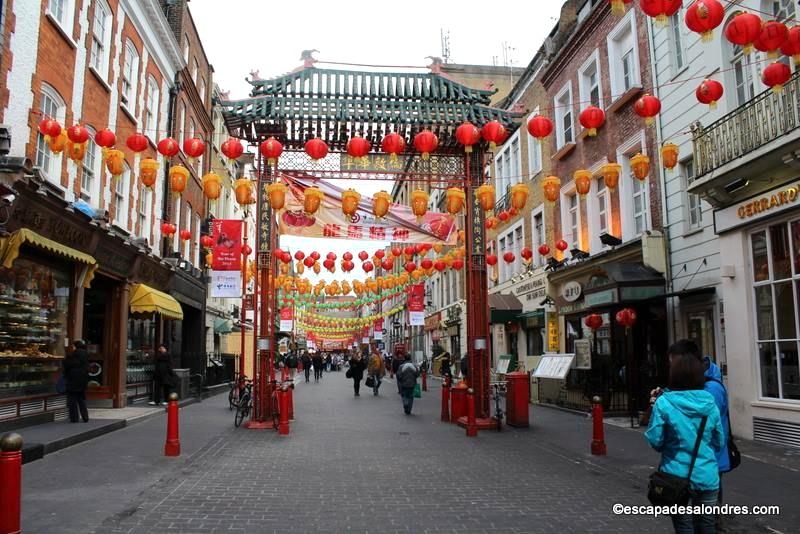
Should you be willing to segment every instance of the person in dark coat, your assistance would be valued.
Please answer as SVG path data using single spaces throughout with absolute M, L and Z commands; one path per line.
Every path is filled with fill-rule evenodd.
M 316 352 L 313 357 L 312 360 L 314 371 L 315 382 L 318 382 L 322 376 L 323 360 L 321 352 Z
M 301 358 L 301 361 L 304 373 L 305 381 L 306 383 L 310 382 L 310 373 L 312 362 L 312 360 L 307 351 L 304 352 Z
M 462 378 L 466 379 L 468 375 L 468 360 L 467 355 L 463 355 L 460 362 L 460 366 L 461 370 Z
M 85 393 L 88 386 L 89 376 L 89 369 L 88 354 L 85 343 L 81 340 L 77 340 L 73 343 L 71 352 L 67 355 L 63 363 L 66 392 L 69 417 L 71 422 L 76 423 L 79 421 L 79 412 L 83 422 L 88 422 L 89 419 Z
M 404 361 L 401 365 L 396 375 L 402 399 L 404 411 L 405 415 L 410 415 L 413 407 L 414 392 L 420 372 L 416 365 L 411 360 L 410 354 L 404 354 Z
M 353 380 L 354 392 L 354 396 L 360 396 L 360 383 L 363 377 L 366 365 L 360 353 L 356 353 L 350 361 L 350 367 L 348 372 Z
M 175 373 L 172 367 L 171 358 L 165 345 L 161 344 L 158 348 L 155 357 L 154 383 L 153 386 L 153 401 L 150 402 L 151 406 L 160 404 L 165 405 L 171 391 L 175 382 Z
M 449 352 L 444 352 L 441 358 L 440 373 L 444 381 L 448 384 L 452 382 L 452 378 L 451 359 Z

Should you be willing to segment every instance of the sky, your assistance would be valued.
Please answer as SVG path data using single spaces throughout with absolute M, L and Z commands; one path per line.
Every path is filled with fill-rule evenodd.
M 441 32 L 449 33 L 450 63 L 526 66 L 556 23 L 564 0 L 495 1 L 407 0 L 398 3 L 375 0 L 276 2 L 264 0 L 192 0 L 189 5 L 207 56 L 214 68 L 214 81 L 224 91 L 229 91 L 232 99 L 247 98 L 250 87 L 244 79 L 257 70 L 261 78 L 277 77 L 301 66 L 300 55 L 303 50 L 316 49 L 320 67 L 364 70 L 363 67 L 325 65 L 323 61 L 377 65 L 404 66 L 390 70 L 423 72 L 430 61 L 426 56 L 443 56 Z M 347 250 L 356 255 L 361 249 L 371 253 L 387 244 L 380 242 L 307 239 L 282 236 L 281 247 L 288 250 L 319 251 L 324 258 L 328 251 L 334 251 L 339 258 Z M 373 184 L 358 182 L 358 190 L 366 197 L 381 189 L 391 190 L 391 183 Z M 366 278 L 358 261 L 357 266 L 348 277 L 339 272 L 321 278 L 326 280 Z M 344 188 L 352 185 L 339 183 Z

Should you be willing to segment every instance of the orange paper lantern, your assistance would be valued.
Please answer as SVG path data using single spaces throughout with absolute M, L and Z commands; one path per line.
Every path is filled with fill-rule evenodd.
M 124 154 L 122 151 L 115 149 L 110 149 L 105 152 L 105 164 L 108 171 L 113 177 L 117 177 L 123 173 L 125 169 L 125 159 Z
M 554 176 L 548 176 L 542 180 L 541 185 L 545 198 L 547 201 L 552 203 L 556 201 L 559 197 L 561 185 L 561 181 L 558 177 Z
M 665 169 L 672 169 L 676 166 L 678 162 L 679 150 L 678 146 L 672 143 L 667 143 L 662 146 L 661 151 L 661 155 L 662 163 Z
M 342 193 L 342 211 L 345 216 L 352 217 L 356 214 L 361 197 L 360 193 L 352 189 L 349 189 Z
M 650 158 L 640 153 L 630 159 L 631 168 L 635 177 L 641 181 L 645 180 L 649 174 L 650 168 Z
M 317 186 L 312 186 L 305 189 L 304 194 L 304 211 L 308 214 L 315 214 L 319 208 L 324 197 L 323 193 Z
M 493 185 L 485 184 L 480 186 L 476 189 L 475 194 L 483 210 L 488 212 L 493 210 L 495 205 L 495 189 Z
M 461 212 L 464 207 L 466 196 L 464 190 L 457 188 L 448 188 L 446 192 L 446 209 L 451 215 L 455 215 Z
M 145 158 L 140 161 L 139 168 L 140 172 L 139 175 L 141 183 L 145 186 L 152 189 L 152 188 L 156 181 L 157 177 L 157 171 L 159 167 L 159 163 L 155 159 L 149 158 Z
M 418 220 L 421 220 L 427 212 L 429 200 L 429 194 L 423 190 L 418 189 L 411 192 L 411 204 L 412 212 L 416 215 Z
M 248 205 L 252 203 L 252 181 L 246 178 L 240 178 L 235 181 L 233 186 L 236 200 L 240 206 Z
M 513 209 L 520 210 L 524 209 L 530 193 L 529 185 L 523 183 L 519 183 L 511 187 L 510 193 L 511 195 L 511 204 Z
M 86 153 L 87 146 L 87 142 L 77 143 L 72 141 L 68 139 L 66 145 L 65 152 L 68 158 L 77 163 L 81 162 L 84 158 Z
M 270 205 L 273 210 L 280 210 L 284 208 L 287 186 L 280 182 L 276 182 L 267 186 L 267 190 L 266 190 Z
M 385 191 L 379 191 L 373 195 L 373 215 L 378 218 L 384 218 L 388 213 L 390 208 L 391 202 L 391 198 L 389 194 Z
M 49 137 L 48 141 L 48 145 L 51 151 L 55 154 L 59 154 L 64 151 L 68 138 L 66 130 L 62 129 L 59 135 Z
M 175 165 L 169 168 L 170 189 L 175 193 L 179 195 L 185 190 L 189 177 L 189 171 L 181 165 Z
M 210 172 L 202 177 L 203 195 L 210 200 L 216 200 L 220 197 L 221 191 L 221 179 L 216 173 Z
M 618 186 L 621 169 L 621 165 L 617 163 L 607 163 L 601 167 L 601 174 L 603 177 L 606 188 L 613 191 Z
M 580 169 L 575 171 L 573 175 L 576 191 L 578 195 L 582 196 L 586 196 L 590 191 L 591 187 L 592 173 L 589 171 L 584 169 Z

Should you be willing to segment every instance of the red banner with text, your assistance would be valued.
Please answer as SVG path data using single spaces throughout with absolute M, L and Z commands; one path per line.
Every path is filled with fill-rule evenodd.
M 242 247 L 242 220 L 229 220 L 215 219 L 212 223 L 212 235 L 214 242 L 212 252 L 213 256 L 212 269 L 215 271 L 241 271 Z

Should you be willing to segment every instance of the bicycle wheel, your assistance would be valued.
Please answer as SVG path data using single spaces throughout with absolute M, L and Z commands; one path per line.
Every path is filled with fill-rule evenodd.
M 235 392 L 235 388 L 232 388 L 229 393 L 228 397 L 229 405 L 229 411 L 231 411 L 236 407 L 236 403 L 234 394 Z
M 272 411 L 273 427 L 277 430 L 279 423 L 279 411 L 277 398 L 277 394 L 273 392 L 272 399 Z
M 235 427 L 239 427 L 244 420 L 249 414 L 249 395 L 243 396 L 238 405 L 235 417 Z

